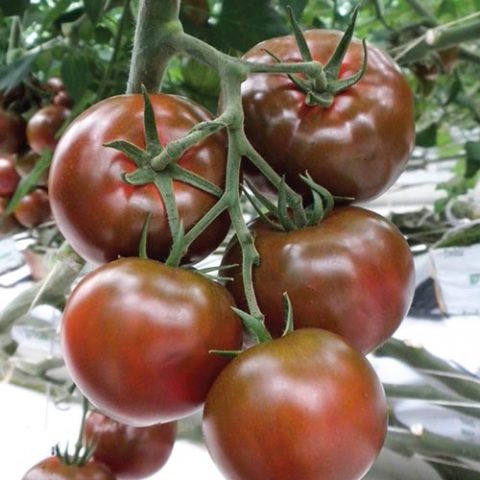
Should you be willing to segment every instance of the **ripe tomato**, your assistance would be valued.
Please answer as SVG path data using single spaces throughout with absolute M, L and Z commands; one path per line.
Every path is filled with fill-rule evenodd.
M 369 46 L 366 72 L 360 81 L 337 95 L 329 108 L 305 105 L 305 94 L 285 75 L 252 74 L 242 85 L 246 133 L 255 148 L 278 173 L 285 174 L 287 183 L 304 194 L 307 188 L 298 176 L 308 171 L 315 181 L 329 190 L 333 195 L 354 197 L 358 201 L 372 199 L 388 189 L 404 169 L 414 144 L 413 96 L 408 83 L 392 60 L 376 47 Z M 298 62 L 301 58 L 293 35 L 263 41 L 244 55 L 244 61 L 270 63 L 275 61 L 266 51 L 271 52 L 284 62 Z M 325 65 L 340 39 L 341 32 L 326 30 L 311 30 L 304 33 L 313 58 Z M 349 78 L 360 69 L 363 58 L 362 43 L 354 38 L 340 67 L 339 79 Z
M 21 116 L 14 112 L 2 109 L 0 109 L 0 154 L 9 154 L 16 153 L 22 150 L 26 142 L 25 129 L 25 122 Z
M 8 203 L 8 199 L 0 197 L 0 237 L 6 236 L 15 233 L 22 228 L 13 215 L 5 215 L 4 213 L 7 207 Z
M 49 189 L 54 217 L 61 232 L 76 251 L 87 260 L 94 263 L 104 263 L 122 256 L 133 256 L 138 254 L 138 244 L 147 213 L 152 213 L 148 238 L 148 253 L 151 258 L 165 259 L 171 247 L 171 237 L 164 206 L 159 193 L 153 184 L 134 186 L 126 184 L 122 178 L 122 174 L 135 170 L 136 166 L 125 154 L 102 145 L 117 140 L 126 140 L 144 149 L 143 107 L 143 95 L 133 94 L 109 98 L 93 106 L 72 123 L 57 147 L 50 170 Z M 150 96 L 162 145 L 187 133 L 196 124 L 211 117 L 205 110 L 187 100 L 164 94 L 154 94 Z M 226 151 L 224 137 L 220 135 L 213 135 L 186 152 L 179 161 L 179 165 L 223 188 L 225 177 Z M 174 188 L 179 214 L 187 231 L 212 207 L 217 199 L 213 196 L 182 182 L 174 181 Z M 190 262 L 199 260 L 213 251 L 223 240 L 229 228 L 229 220 L 226 214 L 219 217 L 192 245 L 183 261 Z
M 320 329 L 305 329 L 295 331 L 279 339 L 257 345 L 240 354 L 222 371 L 209 392 L 205 405 L 203 421 L 203 432 L 206 445 L 214 461 L 229 480 L 358 480 L 368 471 L 382 447 L 387 427 L 387 404 L 381 383 L 366 358 L 336 335 Z
M 32 228 L 39 225 L 44 222 L 45 222 L 51 218 L 51 212 L 48 192 L 41 188 L 37 188 L 24 196 L 19 202 L 13 212 L 13 215 L 18 222 L 23 226 L 27 228 Z
M 87 444 L 95 444 L 95 449 L 93 455 L 93 459 L 106 464 L 119 480 L 132 480 L 147 477 L 155 473 L 164 466 L 171 454 L 175 440 L 176 428 L 175 422 L 154 425 L 149 427 L 135 427 L 124 425 L 109 418 L 98 412 L 91 412 L 86 420 L 84 433 L 84 437 Z
M 240 320 L 232 311 L 233 300 L 227 290 L 199 274 L 189 270 L 169 267 L 156 261 L 136 258 L 123 258 L 104 265 L 90 273 L 80 282 L 68 299 L 63 318 L 61 337 L 66 366 L 80 390 L 104 414 L 123 423 L 135 426 L 145 426 L 178 419 L 193 412 L 201 406 L 211 385 L 228 360 L 223 357 L 209 353 L 210 349 L 235 350 L 242 345 L 242 328 Z
M 58 140 L 57 136 L 58 132 L 70 114 L 70 110 L 64 106 L 58 105 L 47 105 L 36 112 L 30 119 L 27 124 L 26 132 L 28 143 L 34 152 L 41 153 L 46 149 L 55 150 Z
M 101 463 L 93 461 L 89 461 L 82 466 L 68 465 L 64 463 L 56 456 L 52 456 L 43 460 L 29 470 L 22 478 L 22 480 L 116 480 L 115 477 L 105 465 Z
M 11 156 L 5 155 L 0 155 L 0 196 L 5 197 L 9 197 L 13 195 L 15 191 L 20 180 L 20 177 L 15 168 L 14 164 L 14 160 Z
M 273 336 L 279 336 L 284 328 L 282 294 L 287 291 L 292 304 L 295 328 L 317 327 L 332 331 L 342 336 L 355 347 L 364 352 L 370 351 L 390 337 L 406 314 L 413 298 L 414 288 L 414 267 L 411 253 L 407 243 L 397 228 L 386 219 L 376 213 L 357 207 L 347 206 L 334 209 L 319 225 L 288 232 L 274 230 L 261 220 L 253 222 L 251 229 L 255 237 L 255 244 L 261 258 L 260 266 L 254 268 L 253 279 L 256 295 L 260 308 L 265 315 L 266 325 Z M 227 285 L 240 308 L 246 309 L 240 267 L 228 271 L 234 281 Z M 240 249 L 236 242 L 229 246 L 222 262 L 226 265 L 241 264 Z

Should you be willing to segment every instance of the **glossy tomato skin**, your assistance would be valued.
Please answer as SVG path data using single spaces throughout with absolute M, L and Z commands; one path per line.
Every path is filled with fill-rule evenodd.
M 37 188 L 24 196 L 19 202 L 13 211 L 13 215 L 18 222 L 23 226 L 27 228 L 32 228 L 39 225 L 44 222 L 48 221 L 51 217 L 51 211 L 48 192 L 41 188 Z
M 57 136 L 60 129 L 64 123 L 68 118 L 70 114 L 70 110 L 64 106 L 58 105 L 47 105 L 36 112 L 30 119 L 27 124 L 26 132 L 28 143 L 33 151 L 37 153 L 42 153 L 45 149 L 55 150 L 58 140 Z
M 58 457 L 52 456 L 43 460 L 29 470 L 22 478 L 22 480 L 116 480 L 116 478 L 108 468 L 104 464 L 93 461 L 88 461 L 85 465 L 81 466 L 68 465 L 61 462 Z
M 242 328 L 240 320 L 232 311 L 233 300 L 225 288 L 190 270 L 169 267 L 159 262 L 136 258 L 123 258 L 104 265 L 87 275 L 70 295 L 64 312 L 61 337 L 66 365 L 75 383 L 92 404 L 109 417 L 131 426 L 146 426 L 174 420 L 192 413 L 202 405 L 210 386 L 218 374 L 228 362 L 226 358 L 208 353 L 212 349 L 229 350 L 241 348 L 242 340 Z
M 2 109 L 0 109 L 0 154 L 12 154 L 21 151 L 24 147 L 26 142 L 25 127 L 25 122 L 21 116 L 14 112 Z
M 383 444 L 387 426 L 387 407 L 382 385 L 366 358 L 336 335 L 320 329 L 305 329 L 295 331 L 282 338 L 252 347 L 235 358 L 221 373 L 210 391 L 205 404 L 203 420 L 203 432 L 206 445 L 215 463 L 229 480 L 290 480 L 295 478 L 305 480 L 359 480 L 372 465 Z
M 175 440 L 176 428 L 176 423 L 172 422 L 144 427 L 135 427 L 124 425 L 109 418 L 96 411 L 90 413 L 86 420 L 84 434 L 85 441 L 90 444 L 95 444 L 95 449 L 93 455 L 94 459 L 108 466 L 118 480 L 134 480 L 144 478 L 154 474 L 164 466 L 171 454 Z
M 364 201 L 378 196 L 393 184 L 405 167 L 414 143 L 414 125 L 413 96 L 408 83 L 392 60 L 385 53 L 369 45 L 367 70 L 358 83 L 337 95 L 329 108 L 305 105 L 305 94 L 284 75 L 252 74 L 242 85 L 242 95 L 245 114 L 245 127 L 247 135 L 255 148 L 276 171 L 286 176 L 286 181 L 302 194 L 307 189 L 298 176 L 308 171 L 315 181 L 338 196 L 354 197 L 356 201 Z M 244 59 L 253 62 L 270 63 L 274 61 L 267 51 L 272 53 L 285 62 L 300 62 L 300 56 L 293 36 L 285 36 L 261 42 L 244 55 Z M 304 33 L 314 59 L 325 64 L 339 41 L 342 32 L 328 30 L 311 30 Z M 363 57 L 361 42 L 355 38 L 350 45 L 340 70 L 340 78 L 346 78 L 359 71 Z
M 20 180 L 20 177 L 15 168 L 13 156 L 0 155 L 0 196 L 5 197 L 9 197 L 14 194 L 18 184 Z
M 314 327 L 327 329 L 340 335 L 362 352 L 369 352 L 389 338 L 400 324 L 409 309 L 414 294 L 414 264 L 408 244 L 395 226 L 382 216 L 360 207 L 346 206 L 336 208 L 318 225 L 288 232 L 274 230 L 261 220 L 254 221 L 250 227 L 255 237 L 255 244 L 261 259 L 260 266 L 254 268 L 253 277 L 255 290 L 260 309 L 264 313 L 267 327 L 273 336 L 279 336 L 283 329 L 283 311 L 282 294 L 287 292 L 292 303 L 295 328 Z M 243 293 L 240 268 L 228 270 L 234 280 L 227 285 L 240 308 L 245 308 L 246 304 Z M 238 244 L 234 243 L 229 246 L 222 262 L 226 265 L 240 264 L 240 250 Z
M 85 112 L 72 123 L 57 147 L 50 170 L 49 188 L 54 216 L 60 230 L 75 250 L 88 261 L 99 264 L 115 259 L 119 256 L 133 256 L 138 254 L 138 245 L 142 229 L 148 212 L 152 214 L 148 238 L 148 257 L 164 260 L 168 254 L 171 244 L 171 236 L 162 200 L 154 185 L 135 186 L 127 185 L 122 179 L 122 174 L 135 170 L 135 164 L 123 154 L 111 148 L 103 147 L 105 143 L 117 140 L 125 140 L 144 148 L 143 111 L 143 96 L 134 94 L 112 97 L 97 104 Z M 156 118 L 160 141 L 163 145 L 187 133 L 195 124 L 210 118 L 209 114 L 200 107 L 179 97 L 161 94 L 150 95 Z M 224 137 L 220 135 L 213 135 L 184 154 L 177 164 L 223 188 L 225 179 L 226 151 Z M 181 182 L 174 182 L 175 195 L 180 216 L 186 232 L 212 207 L 216 200 L 213 196 Z M 229 220 L 226 214 L 219 217 L 192 245 L 183 261 L 195 262 L 212 252 L 223 240 L 229 228 Z

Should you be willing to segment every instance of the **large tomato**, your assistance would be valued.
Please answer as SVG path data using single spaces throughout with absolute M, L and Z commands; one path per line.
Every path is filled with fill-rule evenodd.
M 2 109 L 0 109 L 0 154 L 10 154 L 19 152 L 24 148 L 26 141 L 25 126 L 25 122 L 21 116 L 15 112 Z
M 296 330 L 286 336 L 248 349 L 232 361 L 221 373 L 208 394 L 204 409 L 203 430 L 206 445 L 214 461 L 229 480 L 359 480 L 371 466 L 383 444 L 387 426 L 387 406 L 381 383 L 366 358 L 336 335 L 319 329 Z
M 175 440 L 176 428 L 176 423 L 172 422 L 154 425 L 147 427 L 135 427 L 124 425 L 109 418 L 98 412 L 91 412 L 85 422 L 84 437 L 87 444 L 95 445 L 93 459 L 107 465 L 119 480 L 133 480 L 147 477 L 158 471 L 167 461 L 172 451 Z
M 330 107 L 308 106 L 305 102 L 305 94 L 285 75 L 251 74 L 242 86 L 246 133 L 255 148 L 278 173 L 285 174 L 287 182 L 303 194 L 306 190 L 299 176 L 308 171 L 315 181 L 331 191 L 334 195 L 354 197 L 358 202 L 374 198 L 389 188 L 404 169 L 414 143 L 414 127 L 413 96 L 408 83 L 392 60 L 383 52 L 370 45 L 368 49 L 368 61 L 365 73 L 360 81 L 337 95 Z M 263 41 L 245 54 L 243 58 L 251 62 L 271 63 L 275 61 L 267 52 L 272 53 L 284 62 L 298 62 L 301 58 L 293 35 Z M 342 34 L 331 30 L 311 30 L 304 33 L 313 58 L 323 64 L 327 62 Z M 363 57 L 361 42 L 354 38 L 340 67 L 339 78 L 344 79 L 353 75 L 360 69 Z
M 143 106 L 143 95 L 133 94 L 113 97 L 96 104 L 75 120 L 63 136 L 57 147 L 50 170 L 49 189 L 53 214 L 60 230 L 75 250 L 86 259 L 94 263 L 103 263 L 121 256 L 135 256 L 138 252 L 138 243 L 147 214 L 152 213 L 148 238 L 148 253 L 151 258 L 166 259 L 171 245 L 171 237 L 164 206 L 159 193 L 154 185 L 132 186 L 125 183 L 121 176 L 136 169 L 134 162 L 121 153 L 103 144 L 117 140 L 125 140 L 144 149 Z M 152 94 L 150 98 L 154 110 L 160 141 L 163 145 L 185 134 L 196 124 L 211 118 L 205 110 L 187 100 L 164 94 Z M 179 165 L 223 188 L 225 179 L 226 147 L 223 135 L 213 135 L 186 152 L 179 161 Z M 214 196 L 182 182 L 174 181 L 174 188 L 179 214 L 187 232 L 212 206 L 216 200 Z M 229 225 L 228 214 L 219 217 L 192 245 L 184 261 L 195 261 L 205 257 L 219 245 L 226 235 Z
M 63 124 L 68 118 L 70 114 L 70 110 L 60 105 L 48 105 L 35 112 L 27 123 L 26 132 L 28 143 L 34 152 L 41 153 L 46 149 L 54 150 L 58 142 L 58 133 Z
M 335 208 L 319 225 L 287 232 L 273 229 L 260 219 L 252 223 L 251 230 L 255 237 L 255 244 L 261 258 L 260 265 L 254 268 L 253 278 L 256 295 L 260 308 L 265 315 L 267 327 L 274 336 L 280 335 L 283 328 L 283 293 L 287 292 L 292 303 L 295 328 L 318 327 L 332 331 L 342 336 L 358 349 L 368 352 L 390 337 L 406 314 L 411 303 L 414 291 L 414 267 L 411 253 L 407 243 L 396 227 L 382 216 L 362 208 L 351 206 Z M 233 280 L 227 284 L 239 307 L 246 309 L 240 266 L 228 271 Z M 241 265 L 241 253 L 238 243 L 231 243 L 223 259 L 225 265 Z
M 157 261 L 135 258 L 123 258 L 104 265 L 85 276 L 70 296 L 64 311 L 61 336 L 65 363 L 74 381 L 87 398 L 101 411 L 111 418 L 133 426 L 145 426 L 177 419 L 193 412 L 201 406 L 213 381 L 228 361 L 225 357 L 209 353 L 211 349 L 236 350 L 242 345 L 242 328 L 240 320 L 232 311 L 233 299 L 224 287 L 190 270 L 169 267 Z
M 70 465 L 63 462 L 56 456 L 52 456 L 43 460 L 29 470 L 22 478 L 22 480 L 116 480 L 116 478 L 108 468 L 104 464 L 93 461 L 89 461 L 82 466 Z

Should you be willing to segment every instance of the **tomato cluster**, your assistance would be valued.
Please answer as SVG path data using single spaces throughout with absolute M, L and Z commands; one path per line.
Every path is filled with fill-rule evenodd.
M 0 194 L 1 234 L 8 234 L 23 228 L 30 229 L 51 218 L 50 202 L 47 189 L 48 171 L 44 172 L 27 193 L 21 199 L 11 215 L 2 215 L 16 190 L 21 179 L 30 174 L 46 149 L 54 150 L 58 141 L 57 134 L 69 115 L 72 102 L 59 78 L 53 77 L 43 84 L 32 79 L 30 85 L 20 84 L 16 88 L 1 95 L 0 120 Z
M 292 205 L 259 217 L 231 240 L 221 262 L 231 278 L 224 285 L 189 267 L 172 262 L 169 253 L 209 215 L 228 184 L 229 166 L 224 134 L 211 133 L 182 151 L 177 141 L 210 122 L 212 116 L 189 100 L 166 94 L 112 96 L 89 108 L 72 122 L 56 147 L 48 181 L 54 219 L 65 238 L 94 268 L 74 287 L 63 312 L 61 340 L 66 367 L 76 385 L 101 414 L 92 415 L 85 431 L 88 438 L 99 436 L 94 459 L 106 463 L 119 478 L 140 478 L 125 472 L 138 462 L 125 454 L 111 456 L 111 444 L 115 442 L 146 465 L 155 447 L 150 433 L 137 442 L 148 446 L 146 451 L 118 438 L 136 438 L 136 432 L 161 425 L 169 430 L 166 451 L 154 455 L 161 466 L 168 456 L 172 438 L 172 423 L 204 407 L 203 430 L 206 446 L 217 466 L 230 479 L 358 480 L 368 471 L 382 447 L 387 427 L 387 405 L 382 385 L 365 356 L 393 334 L 408 310 L 414 292 L 413 256 L 401 234 L 386 218 L 359 206 L 339 205 L 319 216 L 319 190 L 307 192 L 305 178 L 327 186 L 337 196 L 365 200 L 380 194 L 390 186 L 405 167 L 413 142 L 412 95 L 404 78 L 389 56 L 370 46 L 363 76 L 333 97 L 331 105 L 313 105 L 299 85 L 286 75 L 253 74 L 243 83 L 242 94 L 247 138 L 304 201 L 305 222 L 296 220 Z M 214 251 L 223 241 L 230 226 L 229 215 L 220 211 L 189 245 L 181 262 L 194 264 Z M 261 43 L 244 57 L 247 62 L 300 61 L 292 36 Z M 326 63 L 340 37 L 340 32 L 310 31 L 305 38 L 315 60 Z M 362 44 L 353 39 L 337 72 L 341 84 L 361 68 Z M 265 341 L 251 347 L 252 339 L 242 328 L 241 318 L 266 328 Z M 252 238 L 260 260 L 253 264 L 251 286 L 245 265 L 245 236 Z M 252 309 L 252 296 L 266 322 L 244 313 Z M 285 292 L 292 305 L 285 316 Z M 292 313 L 293 329 L 284 327 Z

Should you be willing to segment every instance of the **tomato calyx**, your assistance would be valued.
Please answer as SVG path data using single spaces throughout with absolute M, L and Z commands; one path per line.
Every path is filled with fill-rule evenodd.
M 367 50 L 366 41 L 362 39 L 363 55 L 363 60 L 359 70 L 351 76 L 344 79 L 339 79 L 340 68 L 349 46 L 352 39 L 357 17 L 358 16 L 359 6 L 357 5 L 353 10 L 350 21 L 344 33 L 330 58 L 321 70 L 319 76 L 302 78 L 294 74 L 287 75 L 290 79 L 299 89 L 305 93 L 305 105 L 312 106 L 318 105 L 327 108 L 331 106 L 336 95 L 356 84 L 363 76 L 366 70 L 368 55 Z M 303 61 L 308 62 L 314 61 L 304 36 L 293 14 L 292 8 L 287 7 L 295 38 Z M 281 63 L 280 59 L 266 49 L 266 53 L 273 57 L 277 62 Z
M 334 207 L 336 201 L 351 201 L 351 198 L 343 197 L 335 197 L 325 188 L 314 181 L 307 171 L 301 178 L 304 183 L 309 187 L 311 194 L 312 200 L 311 204 L 303 208 L 306 221 L 300 221 L 292 215 L 291 206 L 288 202 L 287 195 L 285 178 L 283 177 L 278 189 L 278 195 L 276 204 L 264 195 L 248 179 L 244 180 L 249 190 L 244 189 L 245 194 L 256 211 L 262 219 L 274 229 L 285 231 L 290 231 L 305 227 L 318 225 L 323 219 Z

